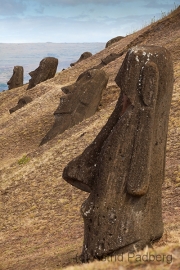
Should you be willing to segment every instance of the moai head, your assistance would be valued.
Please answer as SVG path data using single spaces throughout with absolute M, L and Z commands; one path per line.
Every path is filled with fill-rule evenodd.
M 70 64 L 70 66 L 74 66 L 75 65 L 83 60 L 84 60 L 92 56 L 92 53 L 88 52 L 83 52 L 85 53 L 81 54 L 80 58 L 75 62 Z
M 12 77 L 10 79 L 7 83 L 8 87 L 9 90 L 15 88 L 19 87 L 23 85 L 23 67 L 21 66 L 14 66 L 13 73 Z
M 151 242 L 161 237 L 163 233 L 163 228 L 161 202 L 162 183 L 164 179 L 165 160 L 167 131 L 168 127 L 168 119 L 171 101 L 173 86 L 173 68 L 170 54 L 164 47 L 150 46 L 138 46 L 129 50 L 119 71 L 115 80 L 118 85 L 121 89 L 121 93 L 115 109 L 106 124 L 95 139 L 93 143 L 88 146 L 81 155 L 70 162 L 65 168 L 63 173 L 63 177 L 66 181 L 80 189 L 90 193 L 89 197 L 83 204 L 81 208 L 81 212 L 84 219 L 84 241 L 81 261 L 87 261 L 95 258 L 100 259 L 106 256 L 119 254 L 127 252 L 132 252 L 143 248 Z
M 108 81 L 108 77 L 103 70 L 92 69 L 82 73 L 74 84 L 67 86 L 63 87 L 62 90 L 67 95 L 60 97 L 60 103 L 58 107 L 54 113 L 55 117 L 55 122 L 52 128 L 42 140 L 41 145 L 45 143 L 53 138 L 58 134 L 62 133 L 66 130 L 79 123 L 85 119 L 91 116 L 96 112 L 100 102 L 102 94 L 102 92 L 106 87 Z
M 21 109 L 23 107 L 32 101 L 32 98 L 28 96 L 23 96 L 25 97 L 20 98 L 17 105 L 9 110 L 10 114 L 16 111 L 17 110 Z
M 58 64 L 58 59 L 53 57 L 47 57 L 42 60 L 41 61 L 38 68 L 35 70 L 30 72 L 29 74 L 31 77 L 31 79 L 29 81 L 29 85 L 27 89 L 31 89 L 32 88 L 38 84 L 42 82 L 52 78 L 55 76 Z

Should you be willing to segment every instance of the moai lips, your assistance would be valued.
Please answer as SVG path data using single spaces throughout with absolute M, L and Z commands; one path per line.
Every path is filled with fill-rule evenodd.
M 21 66 L 14 66 L 13 73 L 12 77 L 10 79 L 7 83 L 8 87 L 9 90 L 15 88 L 19 87 L 23 85 L 23 67 Z
M 70 162 L 65 168 L 63 173 L 63 177 L 66 181 L 80 189 L 90 193 L 89 198 L 82 204 L 81 211 L 84 221 L 84 241 L 81 259 L 85 262 L 95 258 L 100 259 L 109 255 L 114 255 L 137 250 L 142 249 L 153 241 L 160 238 L 163 233 L 162 210 L 161 202 L 162 184 L 164 179 L 166 144 L 168 126 L 168 122 L 173 86 L 173 68 L 170 54 L 164 47 L 150 46 L 138 46 L 129 50 L 117 75 L 115 81 L 121 89 L 121 93 L 115 109 L 107 122 L 93 142 L 86 148 L 82 154 Z
M 42 140 L 41 145 L 45 143 L 53 138 L 58 134 L 62 133 L 66 130 L 79 123 L 85 119 L 91 116 L 96 112 L 100 102 L 102 94 L 102 92 L 106 87 L 108 81 L 108 77 L 103 70 L 92 69 L 84 72 L 80 75 L 75 83 L 69 86 L 62 87 L 62 91 L 68 95 L 60 97 L 60 104 L 54 113 L 55 117 L 55 123 L 51 129 Z
M 55 76 L 58 64 L 58 59 L 53 57 L 47 57 L 43 59 L 42 59 L 40 63 L 38 68 L 35 70 L 30 72 L 29 74 L 31 77 L 30 81 L 29 79 L 29 84 L 27 90 L 32 88 L 36 86 L 38 84 L 54 77 Z

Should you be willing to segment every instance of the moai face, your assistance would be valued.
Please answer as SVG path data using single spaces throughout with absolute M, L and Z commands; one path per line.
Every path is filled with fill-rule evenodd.
M 115 80 L 118 85 L 121 89 L 121 93 L 115 109 L 108 121 L 91 145 L 87 147 L 81 155 L 70 162 L 64 170 L 63 177 L 66 181 L 80 189 L 90 193 L 89 198 L 82 204 L 81 211 L 84 221 L 84 241 L 82 255 L 82 261 L 88 261 L 96 258 L 101 259 L 106 256 L 135 251 L 143 248 L 151 242 L 161 237 L 163 233 L 163 228 L 161 202 L 161 197 L 162 183 L 164 179 L 165 157 L 166 142 L 168 125 L 168 119 L 173 87 L 173 68 L 170 54 L 164 47 L 150 46 L 138 46 L 129 50 L 119 71 Z
M 9 90 L 15 88 L 19 87 L 23 85 L 23 67 L 21 66 L 14 66 L 13 73 L 12 77 L 10 79 L 7 83 L 8 87 Z
M 85 72 L 80 75 L 75 83 L 69 86 L 63 87 L 62 91 L 67 94 L 60 98 L 60 103 L 58 107 L 54 113 L 55 117 L 55 122 L 52 128 L 46 135 L 42 140 L 41 145 L 45 143 L 53 138 L 58 134 L 62 133 L 66 130 L 79 123 L 85 119 L 91 116 L 96 112 L 100 102 L 102 94 L 102 92 L 106 87 L 108 81 L 108 77 L 103 70 L 92 69 Z
M 41 60 L 41 61 L 38 68 L 35 70 L 30 72 L 29 74 L 31 77 L 31 79 L 29 81 L 29 85 L 27 89 L 31 89 L 32 88 L 38 84 L 49 79 L 54 77 L 57 69 L 58 63 L 58 59 L 53 57 L 48 57 Z

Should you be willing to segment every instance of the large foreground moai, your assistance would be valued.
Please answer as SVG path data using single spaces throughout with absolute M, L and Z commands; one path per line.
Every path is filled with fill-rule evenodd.
M 27 89 L 30 89 L 34 87 L 38 84 L 54 77 L 55 76 L 58 64 L 58 59 L 53 57 L 47 57 L 43 59 L 42 59 L 40 63 L 38 68 L 35 70 L 30 72 L 29 74 L 31 77 L 30 81 L 29 79 L 29 84 Z
M 58 134 L 62 133 L 66 130 L 79 123 L 85 119 L 91 116 L 96 112 L 100 102 L 102 94 L 102 92 L 106 87 L 108 81 L 108 77 L 103 70 L 92 69 L 85 72 L 80 75 L 75 83 L 71 85 L 62 88 L 63 92 L 68 95 L 60 97 L 60 103 L 58 107 L 54 113 L 55 117 L 55 122 L 52 128 L 46 135 L 43 139 L 40 145 L 45 143 L 53 138 Z
M 81 208 L 82 215 L 84 219 L 84 241 L 82 255 L 82 261 L 87 261 L 94 258 L 102 259 L 104 256 L 119 254 L 136 250 L 142 249 L 152 241 L 160 238 L 163 233 L 163 229 L 161 199 L 162 185 L 164 178 L 166 147 L 166 142 L 168 126 L 168 119 L 171 101 L 173 86 L 173 68 L 170 54 L 164 47 L 148 46 L 138 46 L 129 50 L 119 71 L 115 80 L 118 85 L 121 89 L 121 94 L 114 111 L 107 122 L 93 142 L 84 151 L 81 155 L 70 162 L 64 170 L 63 177 L 66 181 L 80 189 L 90 193 L 89 197 L 83 204 Z
M 23 85 L 23 67 L 21 66 L 14 66 L 13 73 L 12 77 L 10 79 L 7 83 L 8 87 L 9 90 L 15 88 L 19 87 Z

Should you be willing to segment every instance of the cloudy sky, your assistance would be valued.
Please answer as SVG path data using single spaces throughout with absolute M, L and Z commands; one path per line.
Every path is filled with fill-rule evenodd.
M 154 17 L 157 19 L 163 14 L 168 12 L 179 4 L 179 0 L 122 0 L 0 0 L 0 43 L 14 43 L 47 42 L 104 42 L 116 36 L 121 35 L 123 36 L 131 33 L 141 28 L 151 22 Z

